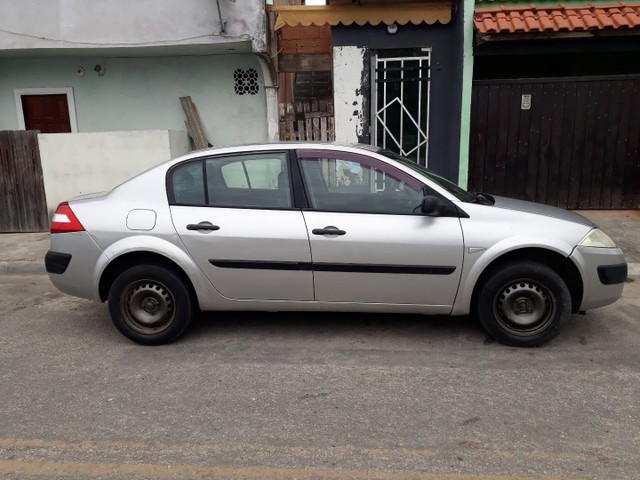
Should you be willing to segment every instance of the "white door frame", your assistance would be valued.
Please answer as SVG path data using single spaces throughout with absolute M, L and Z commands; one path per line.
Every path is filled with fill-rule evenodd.
M 65 94 L 67 98 L 67 102 L 69 111 L 69 119 L 72 133 L 77 133 L 77 120 L 73 89 L 72 87 L 60 87 L 58 88 L 26 88 L 14 89 L 14 93 L 18 120 L 19 130 L 26 130 L 25 123 L 24 112 L 22 106 L 22 96 L 31 95 L 44 95 Z

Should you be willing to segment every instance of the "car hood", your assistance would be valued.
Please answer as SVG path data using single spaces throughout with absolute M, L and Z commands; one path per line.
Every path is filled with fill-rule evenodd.
M 492 196 L 495 200 L 494 208 L 499 208 L 535 214 L 576 223 L 590 227 L 597 227 L 597 225 L 581 215 L 574 212 L 547 205 L 504 197 L 498 196 Z

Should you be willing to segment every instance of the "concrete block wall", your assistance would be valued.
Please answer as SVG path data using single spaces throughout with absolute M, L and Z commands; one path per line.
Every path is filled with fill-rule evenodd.
M 188 152 L 189 142 L 186 132 L 162 130 L 153 131 L 134 131 L 52 134 L 38 134 L 48 213 L 51 215 L 59 203 L 77 196 L 110 190 L 131 177 L 155 165 Z

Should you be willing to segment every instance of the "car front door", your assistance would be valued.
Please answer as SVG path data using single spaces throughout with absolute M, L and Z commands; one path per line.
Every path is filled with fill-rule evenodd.
M 378 159 L 364 155 L 343 152 L 299 149 L 297 154 L 311 207 L 303 211 L 311 243 L 316 301 L 345 302 L 426 305 L 430 313 L 449 313 L 455 299 L 461 273 L 463 256 L 463 240 L 460 222 L 457 217 L 433 217 L 422 215 L 420 208 L 426 187 L 412 176 Z
M 169 172 L 168 180 L 172 219 L 177 232 L 188 251 L 215 288 L 224 296 L 235 299 L 266 300 L 313 300 L 313 280 L 310 268 L 300 269 L 300 265 L 310 265 L 311 260 L 308 236 L 301 211 L 294 209 L 287 152 L 263 152 L 211 158 L 179 165 Z

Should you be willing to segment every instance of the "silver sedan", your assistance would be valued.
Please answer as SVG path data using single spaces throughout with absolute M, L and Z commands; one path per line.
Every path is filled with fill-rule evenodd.
M 133 178 L 108 193 L 74 199 L 59 206 L 51 222 L 51 248 L 44 261 L 54 286 L 71 295 L 106 302 L 116 328 L 130 340 L 147 345 L 171 342 L 186 329 L 197 312 L 229 310 L 387 312 L 475 316 L 492 337 L 511 346 L 538 346 L 557 336 L 570 314 L 610 304 L 620 298 L 628 269 L 622 252 L 606 234 L 579 214 L 548 206 L 467 191 L 417 164 L 386 150 L 358 145 L 276 143 L 200 151 L 163 163 Z

